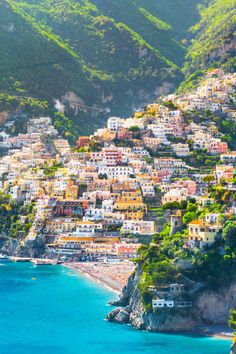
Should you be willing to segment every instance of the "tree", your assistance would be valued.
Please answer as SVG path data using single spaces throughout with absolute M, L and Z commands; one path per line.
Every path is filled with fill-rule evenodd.
M 230 312 L 229 321 L 228 321 L 230 328 L 231 328 L 235 330 L 236 330 L 236 310 L 232 310 L 231 308 Z
M 140 130 L 141 129 L 137 126 L 131 126 L 129 129 L 130 132 L 139 132 Z
M 223 231 L 223 237 L 226 242 L 231 249 L 236 250 L 236 222 L 228 222 L 224 228 Z
M 185 225 L 189 224 L 192 220 L 196 219 L 196 215 L 194 211 L 189 211 L 185 213 L 183 217 L 183 222 Z
M 171 210 L 180 209 L 181 207 L 180 203 L 176 201 L 172 202 L 168 202 L 163 205 L 163 209 L 166 210 Z
M 208 175 L 204 177 L 203 176 L 203 180 L 202 178 L 203 182 L 209 183 L 207 184 L 210 185 L 210 183 L 215 181 L 215 179 L 213 175 Z
M 230 328 L 233 328 L 231 329 L 236 330 L 236 310 L 231 309 L 230 312 L 229 321 L 228 321 Z M 233 344 L 231 348 L 231 352 L 232 354 L 236 352 L 236 337 L 234 337 L 233 342 Z M 233 333 L 236 335 L 236 332 Z

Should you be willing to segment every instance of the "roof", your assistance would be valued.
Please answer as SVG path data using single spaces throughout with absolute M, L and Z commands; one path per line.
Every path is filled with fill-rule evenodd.
M 207 223 L 202 220 L 194 220 L 190 222 L 189 225 L 207 225 L 205 224 Z

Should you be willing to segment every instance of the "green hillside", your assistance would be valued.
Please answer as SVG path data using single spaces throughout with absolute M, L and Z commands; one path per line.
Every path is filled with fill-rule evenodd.
M 191 29 L 194 37 L 187 56 L 187 61 L 185 68 L 187 75 L 197 70 L 203 70 L 209 67 L 221 67 L 228 71 L 235 71 L 236 67 L 235 57 L 236 51 L 236 41 L 235 37 L 236 31 L 236 0 L 213 0 L 215 1 L 210 1 L 208 6 L 202 9 L 200 21 Z
M 195 23 L 198 18 L 197 4 L 200 0 L 193 0 L 190 5 L 188 0 L 149 1 L 139 0 L 70 0 L 2 0 L 0 4 L 1 21 L 0 26 L 0 43 L 1 47 L 0 58 L 0 91 L 12 94 L 22 95 L 31 95 L 37 98 L 51 100 L 62 97 L 68 92 L 74 92 L 84 104 L 90 106 L 95 103 L 100 107 L 110 108 L 115 112 L 117 108 L 122 106 L 124 110 L 148 101 L 157 96 L 158 92 L 178 85 L 183 77 L 180 68 L 187 50 L 181 42 L 182 38 L 186 37 L 188 28 Z
M 0 25 L 0 93 L 46 100 L 52 105 L 55 99 L 60 99 L 69 93 L 73 93 L 73 99 L 82 106 L 94 107 L 75 116 L 72 111 L 67 112 L 73 122 L 67 127 L 80 128 L 84 132 L 92 131 L 109 114 L 128 115 L 134 108 L 151 101 L 159 95 L 175 89 L 184 78 L 184 72 L 188 78 L 183 87 L 191 87 L 193 81 L 191 75 L 195 78 L 204 70 L 210 66 L 222 65 L 228 70 L 234 70 L 234 49 L 235 16 L 236 0 L 111 0 L 1 0 L 0 5 L 1 20 Z

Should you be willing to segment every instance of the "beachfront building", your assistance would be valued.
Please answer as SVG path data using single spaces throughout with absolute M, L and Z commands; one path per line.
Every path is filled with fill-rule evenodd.
M 129 242 L 121 241 L 123 242 L 118 243 L 117 242 L 115 246 L 116 250 L 116 254 L 119 259 L 128 259 L 135 258 L 137 254 L 137 251 L 141 245 L 137 243 Z

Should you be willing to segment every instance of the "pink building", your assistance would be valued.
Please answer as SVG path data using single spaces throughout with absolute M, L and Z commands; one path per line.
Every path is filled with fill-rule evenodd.
M 213 142 L 215 143 L 211 143 L 207 149 L 208 152 L 214 154 L 224 154 L 228 152 L 228 143 L 226 142 Z
M 196 182 L 191 180 L 180 180 L 176 182 L 175 185 L 178 188 L 186 188 L 187 190 L 188 195 L 192 195 L 196 194 Z

